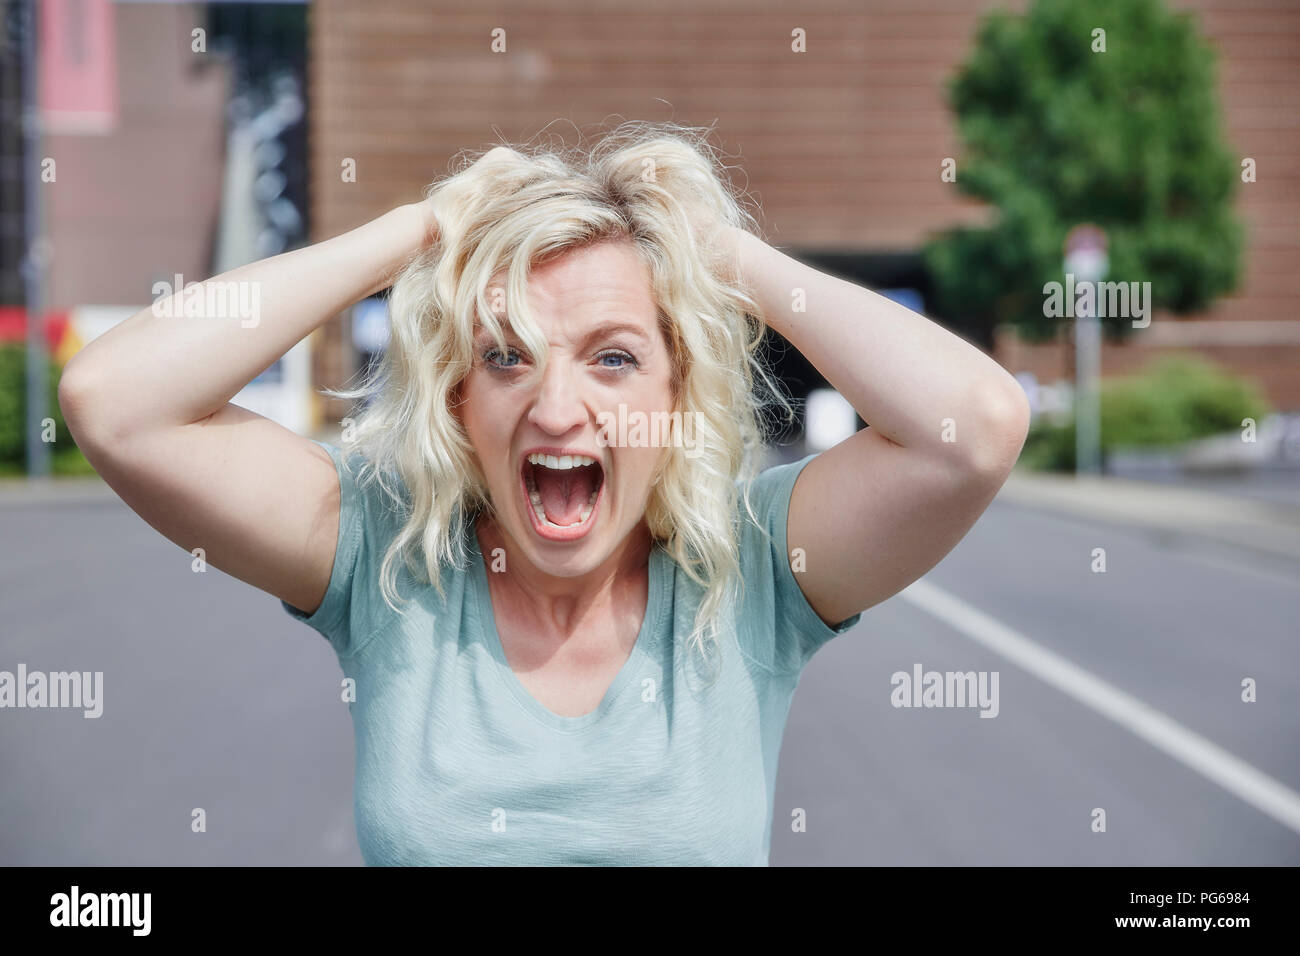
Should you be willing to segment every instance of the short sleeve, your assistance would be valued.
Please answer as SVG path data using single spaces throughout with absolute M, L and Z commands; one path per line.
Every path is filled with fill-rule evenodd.
M 745 589 L 739 639 L 745 654 L 772 672 L 782 674 L 798 673 L 825 643 L 853 627 L 861 619 L 861 612 L 831 627 L 826 624 L 808 602 L 792 569 L 787 533 L 789 506 L 794 486 L 801 471 L 816 456 L 810 455 L 802 460 L 765 469 L 750 484 L 750 503 L 760 524 L 756 526 L 741 503 L 740 560 Z M 805 554 L 804 560 L 816 559 Z
M 353 632 L 353 593 L 357 586 L 358 570 L 366 538 L 367 512 L 365 499 L 358 486 L 356 478 L 357 458 L 345 459 L 339 448 L 326 442 L 315 441 L 331 456 L 340 484 L 340 504 L 336 549 L 328 588 L 320 606 L 310 615 L 281 600 L 282 609 L 292 617 L 308 625 L 326 638 L 341 658 L 356 651 Z

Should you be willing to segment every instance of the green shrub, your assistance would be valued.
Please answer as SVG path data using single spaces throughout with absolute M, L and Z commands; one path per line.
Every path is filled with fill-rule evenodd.
M 1075 430 L 1073 421 L 1063 424 L 1053 424 L 1040 417 L 1031 427 L 1018 462 L 1019 466 L 1032 470 L 1074 472 L 1076 459 Z
M 0 345 L 0 474 L 20 475 L 26 472 L 25 418 L 26 406 L 26 360 L 25 345 L 6 342 Z M 76 445 L 68 429 L 57 400 L 57 389 L 62 367 L 50 359 L 48 366 L 48 385 L 46 407 L 43 417 L 54 419 L 56 440 L 51 449 L 51 470 L 56 474 L 86 474 L 94 472 Z
M 1101 448 L 1103 459 L 1118 448 L 1166 448 L 1209 436 L 1239 430 L 1244 417 L 1259 421 L 1272 410 L 1267 401 L 1253 385 L 1190 353 L 1161 358 L 1137 375 L 1103 382 L 1101 393 Z M 1055 423 L 1041 418 L 1032 426 L 1019 462 L 1030 469 L 1073 471 L 1075 467 L 1075 422 Z

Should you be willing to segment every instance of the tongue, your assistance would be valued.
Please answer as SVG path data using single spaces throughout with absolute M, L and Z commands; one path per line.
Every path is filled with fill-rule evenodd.
M 564 470 L 554 470 L 535 465 L 533 472 L 534 481 L 541 497 L 544 511 L 549 521 L 560 526 L 576 524 L 593 491 L 597 488 L 596 465 Z

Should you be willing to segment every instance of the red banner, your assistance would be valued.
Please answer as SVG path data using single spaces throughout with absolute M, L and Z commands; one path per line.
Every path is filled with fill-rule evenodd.
M 117 120 L 118 102 L 115 35 L 112 3 L 108 0 L 41 0 L 39 31 L 40 97 L 44 132 L 54 134 L 101 134 L 111 132 Z

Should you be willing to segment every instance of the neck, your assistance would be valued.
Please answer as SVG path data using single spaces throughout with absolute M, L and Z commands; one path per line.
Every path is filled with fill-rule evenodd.
M 585 574 L 568 576 L 550 574 L 534 565 L 493 519 L 485 515 L 475 522 L 475 531 L 480 551 L 484 558 L 491 593 L 514 615 L 557 636 L 567 637 L 580 629 L 584 621 L 618 608 L 618 596 L 625 594 L 644 579 L 653 541 L 645 522 L 641 521 L 605 561 Z M 506 571 L 493 573 L 491 555 L 496 548 L 504 549 Z

